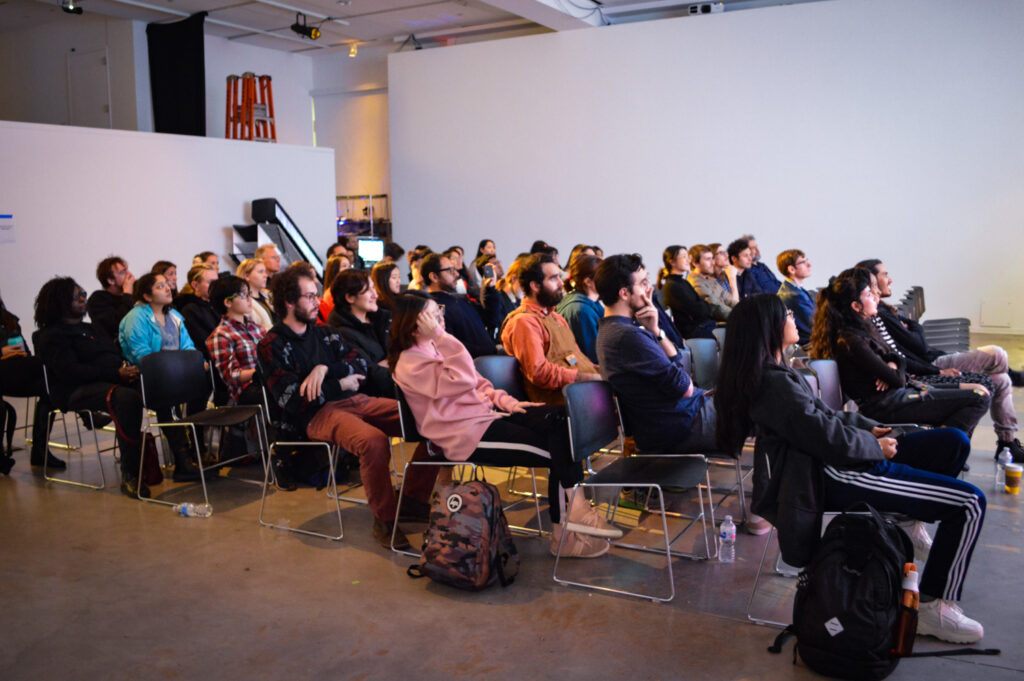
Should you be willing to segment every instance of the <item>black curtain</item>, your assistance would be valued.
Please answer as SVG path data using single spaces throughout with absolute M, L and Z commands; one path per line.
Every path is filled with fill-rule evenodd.
M 150 74 L 154 119 L 155 132 L 206 136 L 205 103 L 205 62 L 203 26 L 207 12 L 199 12 L 181 21 L 168 24 L 148 24 L 147 29 Z

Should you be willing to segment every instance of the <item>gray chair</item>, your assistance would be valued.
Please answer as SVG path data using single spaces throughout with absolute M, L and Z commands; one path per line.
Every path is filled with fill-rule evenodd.
M 719 346 L 719 351 L 721 351 L 724 347 L 725 338 L 726 334 L 726 328 L 721 326 L 717 327 L 712 330 L 712 333 Z
M 689 350 L 692 358 L 692 375 L 695 386 L 705 389 L 711 389 L 716 387 L 720 353 L 718 343 L 714 338 L 691 338 L 683 340 L 685 345 Z
M 676 596 L 672 566 L 674 556 L 708 560 L 718 553 L 712 553 L 705 519 L 704 490 L 711 490 L 707 461 L 700 453 L 638 456 L 618 459 L 598 472 L 587 477 L 572 490 L 569 503 L 586 487 L 645 487 L 657 495 L 665 545 L 663 549 L 617 542 L 612 546 L 662 554 L 666 556 L 668 584 L 667 594 L 644 593 L 559 578 L 558 570 L 565 539 L 567 516 L 562 519 L 562 537 L 556 552 L 552 578 L 557 583 L 648 599 L 659 602 L 671 601 Z M 569 423 L 570 445 L 574 461 L 582 463 L 618 435 L 619 426 L 610 385 L 602 380 L 571 384 L 563 388 Z M 675 538 L 669 535 L 663 489 L 697 489 L 700 512 Z M 705 551 L 703 555 L 683 554 L 672 550 L 672 545 L 691 527 L 699 523 L 703 531 Z M 714 528 L 714 512 L 709 498 L 707 515 L 710 525 Z
M 842 411 L 845 403 L 843 396 L 837 363 L 830 359 L 818 359 L 809 361 L 808 365 L 813 372 L 817 379 L 819 396 L 821 400 L 833 410 Z

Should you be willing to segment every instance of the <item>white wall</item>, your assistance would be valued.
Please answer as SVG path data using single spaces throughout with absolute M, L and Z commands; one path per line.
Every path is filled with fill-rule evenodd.
M 769 262 L 784 248 L 802 247 L 814 264 L 813 287 L 863 257 L 884 257 L 900 291 L 913 283 L 925 286 L 929 316 L 970 316 L 979 331 L 982 302 L 1006 305 L 1008 327 L 989 326 L 987 330 L 1024 332 L 1024 303 L 1015 296 L 1024 283 L 1019 261 L 1024 249 L 1024 122 L 1024 4 L 1014 0 L 837 0 L 584 30 L 392 55 L 389 59 L 391 181 L 396 238 L 400 243 L 473 244 L 482 236 L 494 237 L 506 261 L 537 238 L 547 238 L 566 252 L 577 240 L 600 244 L 606 252 L 640 251 L 653 270 L 665 244 L 723 241 L 754 231 Z
M 251 199 L 276 196 L 319 253 L 334 240 L 334 163 L 333 150 L 185 136 L 5 122 L 0 122 L 0 145 L 5 160 L 0 165 L 0 214 L 14 214 L 16 243 L 0 243 L 0 285 L 7 306 L 31 327 L 32 301 L 43 282 L 55 275 L 71 275 L 90 292 L 99 286 L 94 274 L 96 262 L 114 252 L 127 259 L 134 274 L 144 274 L 156 260 L 169 259 L 186 270 L 194 253 L 209 249 L 221 254 L 222 263 L 230 249 L 230 226 L 248 223 Z
M 133 22 L 90 14 L 79 16 L 58 14 L 52 22 L 21 30 L 2 32 L 0 39 L 0 119 L 58 124 L 68 124 L 68 84 L 67 55 L 73 50 L 79 53 L 106 48 L 108 59 L 111 118 L 112 128 L 129 130 L 137 127 L 137 112 L 134 67 Z
M 310 92 L 313 83 L 312 61 L 309 56 L 256 47 L 206 34 L 205 39 L 207 136 L 224 138 L 226 105 L 226 77 L 251 71 L 257 75 L 271 75 L 272 82 L 277 141 L 284 144 L 313 145 L 312 103 Z

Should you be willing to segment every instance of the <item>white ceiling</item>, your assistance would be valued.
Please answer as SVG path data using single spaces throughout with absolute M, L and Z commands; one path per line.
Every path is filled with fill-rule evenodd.
M 428 44 L 471 35 L 476 39 L 492 34 L 496 38 L 511 31 L 561 29 L 693 14 L 693 6 L 710 4 L 687 0 L 599 0 L 600 7 L 591 0 L 101 0 L 75 0 L 89 16 L 100 15 L 146 22 L 170 22 L 200 11 L 207 11 L 206 33 L 277 50 L 314 52 L 351 43 L 393 45 L 412 33 Z M 61 17 L 60 0 L 0 0 L 0 32 L 53 21 Z M 306 23 L 319 25 L 322 35 L 316 42 L 299 38 L 290 28 L 297 18 L 293 8 L 308 14 Z M 722 3 L 727 10 L 814 0 L 726 0 Z M 79 17 L 66 16 L 64 21 L 73 21 Z M 337 18 L 346 24 L 322 18 Z

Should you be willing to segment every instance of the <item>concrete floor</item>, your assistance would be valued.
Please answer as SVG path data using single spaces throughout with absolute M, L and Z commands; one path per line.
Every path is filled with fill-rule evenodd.
M 471 595 L 405 576 L 412 559 L 378 549 L 370 533 L 371 516 L 364 506 L 344 504 L 345 540 L 333 542 L 258 527 L 259 488 L 225 478 L 213 482 L 210 496 L 216 512 L 210 519 L 179 518 L 166 507 L 137 503 L 120 495 L 115 484 L 99 492 L 49 484 L 27 466 L 27 452 L 21 451 L 11 477 L 0 478 L 0 541 L 4 579 L 0 586 L 0 679 L 271 678 L 418 679 L 809 679 L 817 677 L 801 664 L 793 665 L 789 646 L 781 657 L 765 652 L 777 631 L 746 622 L 746 604 L 766 538 L 740 534 L 736 563 L 674 561 L 676 600 L 665 605 L 553 584 L 546 540 L 516 536 L 523 566 L 514 585 Z M 993 491 L 993 434 L 987 417 L 976 431 L 969 478 L 989 495 L 988 514 L 967 582 L 963 607 L 986 626 L 984 646 L 1002 648 L 1002 656 L 906 660 L 890 679 L 1021 679 L 1024 675 L 1018 583 L 1024 566 L 1020 499 Z M 563 564 L 575 575 L 601 583 L 662 587 L 667 576 L 662 560 L 636 552 L 616 550 L 602 559 Z M 310 489 L 268 497 L 268 519 L 330 530 L 330 500 Z M 795 580 L 774 576 L 765 580 L 754 605 L 756 615 L 787 620 Z M 195 486 L 167 486 L 169 496 L 195 499 Z M 71 476 L 96 473 L 95 457 L 69 469 Z M 945 644 L 919 637 L 917 649 L 942 649 Z M 717 512 L 738 514 L 734 496 Z M 641 522 L 629 539 L 647 534 L 650 522 Z M 529 513 L 515 511 L 512 522 L 527 522 Z M 105 456 L 108 479 L 115 478 L 114 463 Z M 1018 341 L 1014 366 L 1020 366 L 1024 349 Z M 693 531 L 679 545 L 693 548 Z M 1017 389 L 1018 404 L 1024 405 L 1024 390 Z M 238 473 L 258 474 L 256 467 Z

